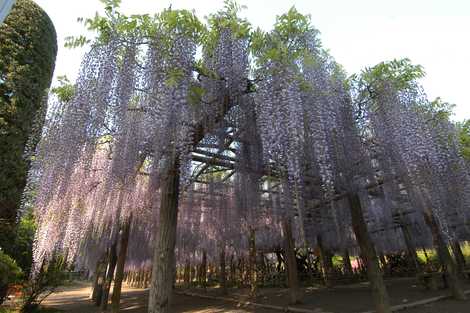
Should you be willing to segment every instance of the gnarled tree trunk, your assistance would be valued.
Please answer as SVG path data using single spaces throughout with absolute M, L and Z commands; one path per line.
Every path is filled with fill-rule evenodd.
M 160 210 L 157 231 L 155 238 L 156 241 L 154 251 L 151 285 L 149 299 L 149 313 L 165 313 L 169 312 L 174 277 L 175 251 L 178 206 L 179 184 L 179 165 L 177 160 L 171 160 L 162 174 L 160 191 L 161 195 Z

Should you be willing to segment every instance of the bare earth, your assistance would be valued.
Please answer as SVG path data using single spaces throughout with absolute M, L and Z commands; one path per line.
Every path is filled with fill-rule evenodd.
M 311 310 L 316 313 L 356 313 L 373 310 L 373 304 L 367 284 L 357 284 L 353 285 L 336 287 L 330 290 L 323 288 L 308 288 L 305 292 L 304 304 L 294 307 Z M 176 313 L 184 312 L 193 313 L 256 313 L 279 312 L 272 309 L 262 309 L 222 300 L 216 300 L 175 294 L 171 312 Z M 89 283 L 79 282 L 72 286 L 66 287 L 50 296 L 43 304 L 47 307 L 55 308 L 72 313 L 96 313 L 100 312 L 99 308 L 93 306 L 88 298 L 90 293 Z M 387 283 L 392 305 L 404 304 L 448 294 L 449 290 L 427 291 L 415 285 L 413 279 L 396 279 Z M 266 288 L 259 291 L 258 296 L 254 299 L 248 298 L 246 290 L 242 289 L 231 290 L 229 298 L 243 301 L 250 301 L 262 304 L 274 305 L 283 307 L 287 306 L 288 299 L 286 289 Z M 418 306 L 399 312 L 410 313 L 470 313 L 470 300 L 464 301 L 457 301 L 449 299 Z M 121 311 L 132 313 L 147 313 L 148 290 L 131 288 L 123 288 Z M 189 291 L 203 295 L 218 296 L 218 290 L 212 289 L 203 292 L 200 288 Z M 470 289 L 470 285 L 466 285 L 467 289 Z

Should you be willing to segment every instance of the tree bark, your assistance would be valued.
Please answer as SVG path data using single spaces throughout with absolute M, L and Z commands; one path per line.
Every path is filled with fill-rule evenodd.
M 124 275 L 124 269 L 127 253 L 129 238 L 130 231 L 132 220 L 132 214 L 123 226 L 121 235 L 120 244 L 120 248 L 117 260 L 116 270 L 112 298 L 112 313 L 119 313 L 120 300 L 121 296 L 122 282 Z
M 290 303 L 295 304 L 302 302 L 302 295 L 299 284 L 296 256 L 295 255 L 295 246 L 292 234 L 292 228 L 290 219 L 284 217 L 283 224 L 284 237 L 285 253 L 286 253 L 287 281 L 289 289 Z
M 152 277 L 149 300 L 149 313 L 168 313 L 171 299 L 172 289 L 174 278 L 175 250 L 179 191 L 179 165 L 177 160 L 171 160 L 162 174 L 160 192 L 161 196 L 160 209 L 158 224 L 156 231 L 152 273 Z
M 358 194 L 349 194 L 348 199 L 350 207 L 353 229 L 362 254 L 366 262 L 367 274 L 371 285 L 372 293 L 376 309 L 378 313 L 392 313 L 390 306 L 388 294 L 385 286 L 379 264 L 374 245 L 369 235 L 364 217 L 362 208 Z
M 430 228 L 433 238 L 434 245 L 436 246 L 439 258 L 441 263 L 445 268 L 447 281 L 452 292 L 453 297 L 458 300 L 465 300 L 466 296 L 463 291 L 463 288 L 459 278 L 457 268 L 455 263 L 451 256 L 446 243 L 444 239 L 438 223 L 434 215 L 430 209 L 426 209 L 424 213 L 424 217 L 426 222 Z

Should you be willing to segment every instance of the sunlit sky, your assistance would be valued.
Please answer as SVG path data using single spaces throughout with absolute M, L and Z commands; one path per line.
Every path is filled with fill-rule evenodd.
M 276 17 L 294 6 L 302 13 L 311 15 L 314 26 L 320 30 L 323 45 L 346 70 L 350 74 L 356 73 L 365 67 L 370 66 L 385 60 L 407 57 L 414 63 L 424 66 L 427 76 L 421 81 L 430 99 L 439 97 L 456 105 L 454 120 L 470 119 L 470 0 L 289 0 L 238 0 L 240 4 L 248 6 L 242 13 L 256 27 L 269 30 Z M 75 21 L 80 17 L 89 17 L 102 10 L 102 6 L 99 0 L 35 0 L 51 17 L 58 34 L 59 49 L 54 77 L 65 75 L 74 80 L 85 48 L 71 50 L 63 47 L 65 36 L 84 34 L 83 26 Z M 170 5 L 174 8 L 195 9 L 200 19 L 223 6 L 223 0 L 122 0 L 122 11 L 127 14 L 154 13 Z

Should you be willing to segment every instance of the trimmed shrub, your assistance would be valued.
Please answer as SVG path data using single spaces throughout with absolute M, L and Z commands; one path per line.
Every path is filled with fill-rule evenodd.
M 50 19 L 44 11 L 31 0 L 18 0 L 4 22 L 0 26 L 0 246 L 8 255 L 14 247 L 10 244 L 14 239 L 17 214 L 20 206 L 21 196 L 26 183 L 27 172 L 29 165 L 28 159 L 23 157 L 27 145 L 29 150 L 33 151 L 39 138 L 46 110 L 45 96 L 51 82 L 57 50 L 56 32 Z

